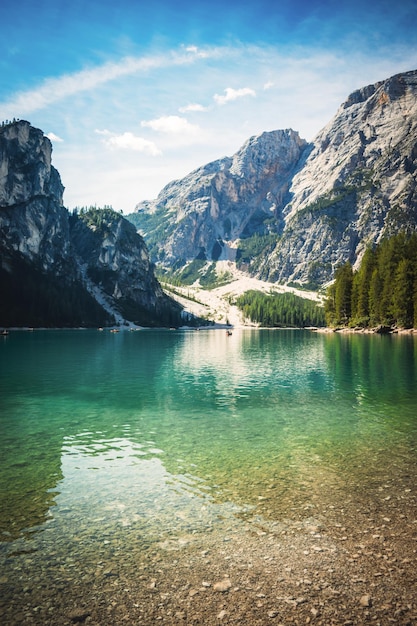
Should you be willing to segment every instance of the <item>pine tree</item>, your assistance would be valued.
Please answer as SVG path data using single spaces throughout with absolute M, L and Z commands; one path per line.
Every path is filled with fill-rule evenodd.
M 380 296 L 381 300 L 380 305 L 381 318 L 380 322 L 387 325 L 393 324 L 395 320 L 393 308 L 393 290 L 395 282 L 395 277 L 397 268 L 400 261 L 405 255 L 406 241 L 406 237 L 404 233 L 400 233 L 390 238 L 383 240 L 379 247 L 378 262 L 379 270 L 382 283 L 382 288 Z
M 335 300 L 336 286 L 335 281 L 328 287 L 324 307 L 326 323 L 329 327 L 336 325 L 336 311 Z
M 381 303 L 382 281 L 379 271 L 378 267 L 376 267 L 373 272 L 371 278 L 369 290 L 369 307 L 370 325 L 375 326 L 381 323 L 382 316 L 381 311 Z
M 413 291 L 413 328 L 417 328 L 417 272 L 414 278 Z
M 357 324 L 366 325 L 369 323 L 370 311 L 369 301 L 370 293 L 370 286 L 372 275 L 376 265 L 376 256 L 374 251 L 369 247 L 365 252 L 359 270 L 355 273 L 354 280 L 354 287 L 356 287 L 356 302 L 352 301 L 352 314 Z
M 352 293 L 353 275 L 351 263 L 347 262 L 346 264 L 338 268 L 335 273 L 336 284 L 335 297 L 335 313 L 336 323 L 348 324 L 351 316 L 351 299 Z
M 412 264 L 410 259 L 403 258 L 400 261 L 396 270 L 392 298 L 392 312 L 397 325 L 407 328 L 413 326 L 413 271 Z

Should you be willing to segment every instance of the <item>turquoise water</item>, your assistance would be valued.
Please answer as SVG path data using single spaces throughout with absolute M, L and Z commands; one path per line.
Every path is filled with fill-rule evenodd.
M 82 330 L 14 332 L 0 341 L 0 487 L 1 491 L 0 538 L 6 555 L 13 551 L 68 551 L 68 541 L 78 537 L 86 556 L 98 542 L 122 541 L 127 551 L 167 541 L 184 533 L 215 532 L 240 520 L 273 523 L 292 516 L 310 515 L 310 506 L 332 507 L 343 498 L 360 498 L 362 493 L 406 475 L 415 480 L 417 453 L 417 339 L 411 336 L 385 336 L 318 334 L 302 331 L 236 331 L 228 338 L 223 331 L 149 331 L 114 333 Z

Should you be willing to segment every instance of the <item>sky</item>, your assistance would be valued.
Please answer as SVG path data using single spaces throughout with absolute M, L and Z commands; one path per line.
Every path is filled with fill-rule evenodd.
M 51 139 L 53 146 L 52 164 L 59 170 L 65 188 L 64 203 L 67 208 L 108 205 L 126 214 L 132 212 L 139 201 L 154 199 L 166 184 L 213 160 L 233 155 L 249 137 L 267 131 L 292 128 L 309 142 L 330 120 L 352 91 L 400 72 L 417 69 L 417 3 L 413 0 L 221 0 L 3 0 L 1 12 L 0 69 L 0 120 L 26 119 Z

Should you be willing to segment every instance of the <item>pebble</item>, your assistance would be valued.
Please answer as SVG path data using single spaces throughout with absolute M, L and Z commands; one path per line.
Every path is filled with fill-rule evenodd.
M 360 605 L 364 607 L 370 607 L 372 604 L 370 596 L 367 593 L 360 598 Z
M 69 620 L 74 623 L 80 623 L 85 621 L 90 614 L 90 611 L 85 609 L 76 609 L 70 612 L 68 616 Z
M 216 591 L 220 592 L 224 592 L 228 591 L 231 587 L 231 583 L 230 579 L 225 579 L 222 581 L 220 581 L 214 584 L 213 589 Z

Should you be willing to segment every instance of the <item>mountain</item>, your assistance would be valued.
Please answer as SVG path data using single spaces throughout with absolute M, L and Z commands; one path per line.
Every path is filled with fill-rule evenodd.
M 284 210 L 285 225 L 282 237 L 273 252 L 263 264 L 260 273 L 271 280 L 296 280 L 321 283 L 332 277 L 336 266 L 348 261 L 357 266 L 366 248 L 401 230 L 414 231 L 417 224 L 417 192 L 416 179 L 417 157 L 417 71 L 405 73 L 354 92 L 339 109 L 335 116 L 316 138 L 309 155 L 292 180 L 290 190 L 291 198 Z
M 155 201 L 139 203 L 136 208 L 136 212 L 128 217 L 142 232 L 157 261 L 169 266 L 181 265 L 196 258 L 217 260 L 228 259 L 235 260 L 237 243 L 241 239 L 259 233 L 265 234 L 279 227 L 289 190 L 289 185 L 297 164 L 307 148 L 307 143 L 293 130 L 278 130 L 250 138 L 234 156 L 217 160 L 194 171 L 183 179 L 169 183 L 161 192 Z
M 165 295 L 156 279 L 145 243 L 130 222 L 109 208 L 101 210 L 93 209 L 70 215 L 63 204 L 63 188 L 58 171 L 51 164 L 52 145 L 40 129 L 33 128 L 27 120 L 3 124 L 0 131 L 0 326 L 94 326 L 129 320 L 142 325 L 172 325 L 180 320 L 180 308 Z
M 337 266 L 347 261 L 357 267 L 366 248 L 401 230 L 414 231 L 417 224 L 416 170 L 417 166 L 417 71 L 410 71 L 358 90 L 342 104 L 334 117 L 311 143 L 304 142 L 294 130 L 273 131 L 250 138 L 233 157 L 221 159 L 194 171 L 183 179 L 168 184 L 153 201 L 139 203 L 134 213 L 128 217 L 145 237 L 154 260 L 169 269 L 177 269 L 197 258 L 209 261 L 229 258 L 257 277 L 280 283 L 296 282 L 318 287 L 331 279 Z
M 145 326 L 163 325 L 168 326 L 179 324 L 180 308 L 165 295 L 154 274 L 145 242 L 130 222 L 110 208 L 82 210 L 79 214 L 73 214 L 70 218 L 70 236 L 73 250 L 84 284 L 88 290 L 107 310 L 113 308 L 123 317 Z

